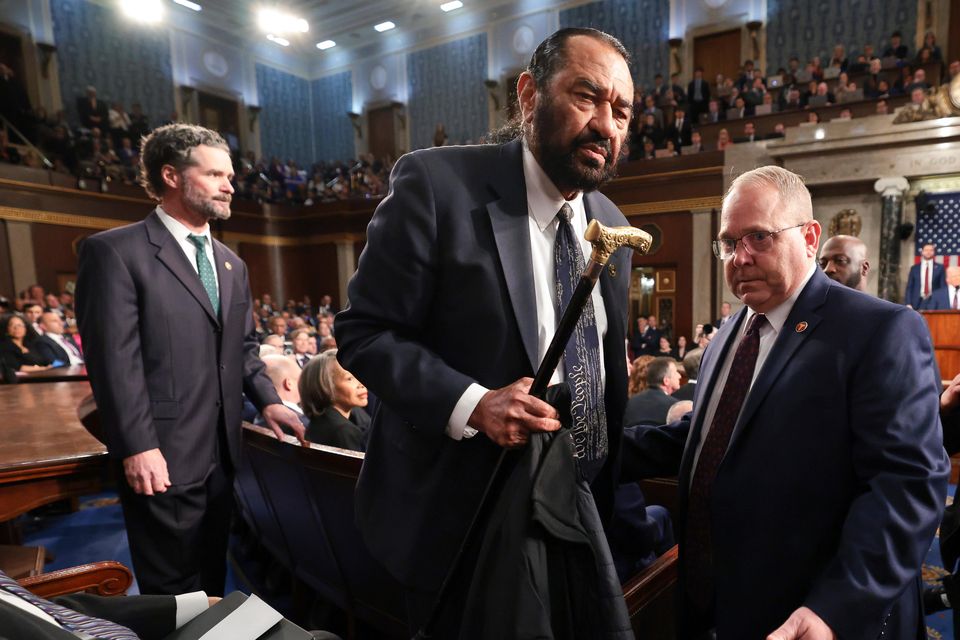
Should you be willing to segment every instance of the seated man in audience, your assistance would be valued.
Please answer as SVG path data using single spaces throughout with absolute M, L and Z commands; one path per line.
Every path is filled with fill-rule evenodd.
M 912 93 L 913 89 L 919 88 L 926 91 L 930 88 L 930 84 L 926 80 L 925 70 L 922 68 L 918 68 L 914 73 L 912 83 L 907 86 L 906 90 Z
M 875 111 L 876 115 L 889 115 L 889 110 L 887 102 L 885 99 L 879 99 L 876 104 Z
M 268 328 L 271 334 L 277 335 L 282 337 L 286 340 L 288 331 L 287 320 L 281 315 L 271 317 L 268 323 Z
M 881 58 L 885 58 L 894 57 L 901 60 L 906 59 L 909 54 L 909 50 L 906 44 L 902 44 L 902 36 L 900 31 L 894 31 L 891 35 L 889 44 L 884 50 Z
M 867 281 L 870 265 L 866 257 L 866 247 L 862 240 L 856 237 L 847 235 L 837 235 L 828 239 L 822 248 L 819 263 L 821 268 L 828 277 L 848 287 L 861 291 L 866 291 Z
M 309 426 L 309 421 L 300 406 L 301 398 L 299 388 L 299 382 L 301 375 L 301 367 L 289 356 L 279 355 L 262 355 L 261 359 L 266 367 L 265 372 L 272 382 L 283 404 L 295 412 L 305 427 Z M 261 425 L 265 424 L 261 417 L 257 416 L 255 424 Z M 293 434 L 285 429 L 285 433 Z
M 43 332 L 34 343 L 34 348 L 51 363 L 58 362 L 62 365 L 83 365 L 84 361 L 80 349 L 70 336 L 63 335 L 63 321 L 57 313 L 49 311 L 43 313 L 39 323 Z
M 699 153 L 705 150 L 702 140 L 701 134 L 699 130 L 693 130 L 691 133 L 691 142 L 689 146 L 683 149 L 685 153 Z
M 716 99 L 711 99 L 708 104 L 708 108 L 707 112 L 702 119 L 703 123 L 716 123 L 726 119 L 726 115 L 720 108 L 720 102 Z
M 683 358 L 682 365 L 687 377 L 687 382 L 677 390 L 673 392 L 672 396 L 676 401 L 688 400 L 692 401 L 695 391 L 701 362 L 704 350 L 698 348 L 687 353 Z M 673 422 L 668 416 L 667 423 Z
M 42 335 L 43 330 L 39 323 L 41 317 L 43 313 L 43 308 L 39 302 L 29 302 L 23 306 L 22 313 L 23 317 L 28 329 L 29 338 L 32 340 L 37 336 Z
M 627 403 L 623 422 L 625 426 L 644 424 L 651 425 L 665 424 L 668 410 L 677 400 L 670 395 L 680 388 L 681 376 L 677 368 L 676 361 L 671 357 L 656 357 L 647 367 L 647 389 L 629 399 Z
M 268 345 L 278 349 L 280 353 L 283 353 L 285 346 L 285 342 L 283 337 L 279 335 L 273 334 L 268 334 L 263 340 L 262 345 Z
M 946 286 L 934 289 L 930 296 L 922 300 L 918 309 L 921 310 L 960 310 L 960 266 L 951 266 L 946 269 Z
M 301 328 L 293 331 L 290 337 L 293 349 L 293 354 L 296 364 L 302 369 L 311 358 L 310 349 L 310 332 L 306 329 Z
M 757 137 L 755 126 L 753 122 L 746 122 L 744 125 L 744 135 L 736 139 L 735 142 L 739 143 L 744 142 L 754 142 L 760 139 L 758 135 Z

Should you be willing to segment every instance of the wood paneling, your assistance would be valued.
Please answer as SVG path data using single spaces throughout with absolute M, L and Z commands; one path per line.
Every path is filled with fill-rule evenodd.
M 336 243 L 314 245 L 281 247 L 254 243 L 240 243 L 239 254 L 248 267 L 251 291 L 254 297 L 259 297 L 265 292 L 270 293 L 275 300 L 283 302 L 291 298 L 298 300 L 307 294 L 316 302 L 324 295 L 330 295 L 338 307 L 340 303 Z
M 0 219 L 0 294 L 5 296 L 12 301 L 16 296 L 17 292 L 14 289 L 14 283 L 13 276 L 6 221 Z
M 369 152 L 377 158 L 389 157 L 393 158 L 397 157 L 395 143 L 395 122 L 394 107 L 390 105 L 368 111 L 368 122 Z
M 688 212 L 670 213 L 627 217 L 630 224 L 637 227 L 647 224 L 655 224 L 660 228 L 662 235 L 662 244 L 655 253 L 644 255 L 634 254 L 633 267 L 652 267 L 658 269 L 673 269 L 676 273 L 676 291 L 674 305 L 674 335 L 685 335 L 689 339 L 692 334 L 693 323 L 692 314 L 692 298 L 693 264 L 690 246 L 692 235 L 692 215 Z
M 713 84 L 718 73 L 722 73 L 727 77 L 732 77 L 736 79 L 741 63 L 741 32 L 739 28 L 718 33 L 701 36 L 694 39 L 694 68 L 701 66 L 704 70 L 704 79 Z
M 59 283 L 63 275 L 75 281 L 77 266 L 77 254 L 80 240 L 95 232 L 89 229 L 74 227 L 41 224 L 32 226 L 32 237 L 36 271 L 38 283 L 50 292 L 59 292 Z

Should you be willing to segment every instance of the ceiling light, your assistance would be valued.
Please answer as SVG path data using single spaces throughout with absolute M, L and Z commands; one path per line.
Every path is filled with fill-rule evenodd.
M 321 50 L 325 50 L 336 46 L 335 41 L 331 40 L 325 40 L 318 43 L 317 42 L 316 47 Z
M 189 0 L 172 0 L 176 4 L 182 6 L 197 12 L 201 11 L 202 9 L 201 5 L 198 4 Z
M 289 14 L 285 14 L 272 9 L 260 9 L 258 16 L 258 22 L 262 30 L 269 33 L 305 33 L 310 29 L 306 20 Z
M 396 26 L 392 21 L 386 21 L 381 23 L 374 26 L 374 29 L 378 32 L 384 32 L 395 28 Z
M 121 0 L 121 8 L 123 12 L 127 17 L 140 22 L 147 23 L 156 23 L 162 20 L 164 12 L 163 7 L 160 0 Z
M 449 12 L 463 7 L 463 3 L 459 0 L 454 0 L 440 5 L 440 9 L 445 12 Z
M 281 46 L 286 47 L 290 45 L 290 41 L 282 37 L 276 36 L 272 34 L 267 34 L 267 39 Z

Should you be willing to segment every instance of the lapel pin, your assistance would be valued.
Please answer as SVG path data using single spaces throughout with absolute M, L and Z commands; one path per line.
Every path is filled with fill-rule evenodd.
M 796 325 L 795 329 L 796 333 L 801 333 L 805 331 L 808 327 L 808 323 L 805 321 L 801 321 Z
M 608 265 L 608 270 L 610 277 L 616 277 L 617 271 L 616 267 L 613 263 Z
M 224 263 L 225 268 L 228 270 L 232 270 L 232 264 L 228 261 Z

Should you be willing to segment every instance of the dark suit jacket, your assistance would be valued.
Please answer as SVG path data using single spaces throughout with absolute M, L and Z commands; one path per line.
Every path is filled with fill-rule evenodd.
M 310 419 L 306 432 L 307 439 L 313 443 L 357 451 L 365 451 L 364 432 L 357 424 L 342 416 L 334 407 L 329 407 L 320 414 Z
M 950 295 L 950 290 L 948 285 L 934 289 L 929 297 L 921 301 L 917 309 L 920 310 L 948 310 L 952 309 L 952 299 Z
M 502 146 L 440 147 L 403 155 L 392 171 L 390 193 L 379 205 L 367 230 L 367 244 L 349 288 L 350 306 L 337 317 L 338 359 L 380 398 L 358 484 L 356 510 L 359 527 L 370 550 L 403 584 L 428 591 L 437 589 L 464 535 L 500 450 L 482 434 L 456 441 L 444 434 L 447 421 L 459 398 L 473 381 L 493 390 L 535 373 L 537 361 L 537 321 L 521 143 L 517 141 Z M 621 439 L 620 419 L 626 401 L 625 328 L 630 249 L 621 248 L 611 258 L 618 275 L 604 270 L 600 283 L 609 326 L 604 341 L 609 452 L 606 465 L 592 485 L 601 514 L 610 514 Z M 627 224 L 619 210 L 602 194 L 585 195 L 586 215 L 608 225 Z
M 909 272 L 907 284 L 905 292 L 904 303 L 911 306 L 915 309 L 919 308 L 922 298 L 923 284 L 921 281 L 921 264 L 918 263 L 912 266 Z M 941 264 L 934 262 L 931 277 L 931 294 L 937 290 L 946 286 L 945 269 Z
M 36 347 L 37 338 L 31 341 L 25 341 L 25 345 L 28 350 L 26 353 L 22 352 L 18 346 L 8 339 L 0 339 L 0 358 L 6 366 L 11 367 L 14 371 L 18 371 L 23 365 L 34 365 L 43 366 L 51 364 L 52 361 Z
M 705 108 L 710 99 L 710 87 L 709 82 L 705 79 L 701 79 L 701 100 L 695 100 L 695 81 L 691 80 L 688 84 L 687 95 L 689 101 L 693 104 L 698 104 Z
M 688 400 L 693 400 L 694 398 L 697 382 L 688 382 L 675 391 L 671 396 L 675 401 Z
M 69 355 L 66 350 L 55 341 L 46 335 L 40 335 L 34 343 L 34 347 L 42 357 L 51 363 L 58 360 L 66 366 L 70 363 Z
M 691 143 L 692 129 L 690 117 L 685 117 L 683 121 L 682 127 L 678 128 L 675 121 L 666 131 L 667 139 L 673 139 L 679 151 L 679 147 L 690 145 Z
M 85 361 L 111 455 L 118 459 L 158 447 L 165 457 L 172 484 L 193 483 L 203 479 L 218 459 L 218 429 L 225 427 L 229 456 L 235 466 L 240 460 L 242 392 L 259 408 L 280 401 L 258 355 L 246 267 L 237 255 L 216 239 L 212 245 L 219 281 L 221 312 L 215 314 L 200 278 L 173 237 L 154 211 L 144 221 L 93 235 L 84 241 L 80 251 L 77 290 L 77 315 L 85 350 Z
M 942 514 L 950 465 L 943 448 L 939 416 L 939 388 L 928 329 L 919 314 L 832 282 L 818 269 L 800 294 L 746 400 L 725 457 L 712 488 L 711 527 L 716 580 L 718 637 L 763 638 L 802 604 L 812 608 L 844 640 L 876 638 L 924 638 L 920 600 L 920 568 Z M 642 430 L 624 444 L 624 474 L 658 475 L 679 471 L 679 540 L 684 540 L 685 514 L 694 455 L 701 438 L 703 416 L 725 356 L 746 312 L 742 309 L 707 347 L 699 375 L 692 415 L 667 427 Z M 681 543 L 681 582 L 686 580 Z
M 628 399 L 623 420 L 624 427 L 641 424 L 656 425 L 664 424 L 670 407 L 678 400 L 665 393 L 659 388 L 649 388 Z
M 155 596 L 102 597 L 88 594 L 76 594 L 51 599 L 56 603 L 83 614 L 108 620 L 127 627 L 133 631 L 143 640 L 159 640 L 174 631 L 176 619 L 176 604 L 174 596 Z M 46 621 L 4 602 L 0 602 L 0 638 L 42 640 L 77 640 L 75 635 Z

